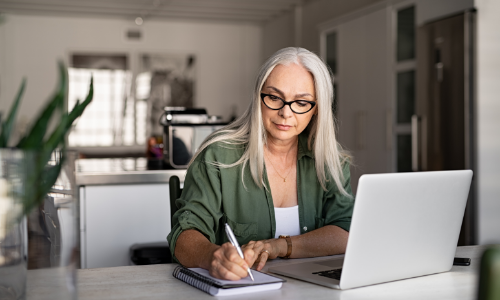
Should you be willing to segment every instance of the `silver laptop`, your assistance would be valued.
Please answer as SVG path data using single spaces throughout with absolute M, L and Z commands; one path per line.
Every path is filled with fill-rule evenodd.
M 284 265 L 269 268 L 270 272 L 338 289 L 347 289 L 436 273 L 449 271 L 452 267 L 472 177 L 472 170 L 450 171 L 402 173 L 363 175 L 359 181 L 345 257 L 311 262 L 293 264 L 293 260 Z

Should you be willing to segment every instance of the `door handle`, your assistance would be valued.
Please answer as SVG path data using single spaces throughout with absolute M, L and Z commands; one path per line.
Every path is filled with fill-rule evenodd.
M 442 61 L 440 45 L 443 43 L 443 38 L 437 38 L 435 41 L 435 65 L 435 69 L 437 73 L 437 80 L 440 84 L 443 80 L 443 77 L 444 65 Z
M 419 159 L 419 129 L 420 117 L 414 114 L 411 118 L 411 147 L 412 165 L 412 169 L 414 172 L 419 171 L 420 164 Z
M 437 73 L 437 78 L 438 82 L 442 82 L 443 80 L 443 74 L 444 64 L 441 62 L 439 62 L 435 64 L 435 66 Z

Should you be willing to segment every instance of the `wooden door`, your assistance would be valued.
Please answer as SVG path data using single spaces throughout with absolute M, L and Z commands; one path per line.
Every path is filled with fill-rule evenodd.
M 416 114 L 412 119 L 412 152 L 413 159 L 412 166 L 414 171 L 426 171 L 459 170 L 472 168 L 472 163 L 473 148 L 471 144 L 473 131 L 471 130 L 472 122 L 470 85 L 471 43 L 471 12 L 450 17 L 423 25 L 417 31 L 417 91 Z M 473 193 L 470 193 L 469 201 L 460 236 L 459 245 L 472 244 L 474 240 Z

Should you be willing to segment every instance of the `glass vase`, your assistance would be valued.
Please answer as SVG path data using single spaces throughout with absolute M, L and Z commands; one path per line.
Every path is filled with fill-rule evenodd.
M 30 205 L 30 211 L 22 211 L 26 206 L 24 195 L 37 183 L 33 181 L 34 163 L 39 153 L 27 151 L 6 149 L 0 149 L 1 174 L 0 179 L 0 195 L 4 184 L 6 197 L 11 204 L 9 210 L 4 210 L 6 218 L 1 217 L 2 210 L 0 202 L 0 222 L 6 223 L 5 227 L 9 233 L 5 235 L 5 242 L 0 244 L 0 299 L 67 299 L 76 299 L 76 269 L 78 265 L 78 223 L 77 202 L 74 172 L 74 161 L 77 154 L 70 152 L 65 154 L 65 161 L 57 180 L 48 194 L 44 195 L 35 205 Z M 58 151 L 53 153 L 52 157 L 47 166 L 48 169 L 60 161 L 63 153 Z M 1 255 L 8 253 L 12 257 L 18 257 L 7 264 L 1 264 Z
M 8 300 L 25 298 L 27 271 L 27 242 L 26 219 L 23 215 L 22 210 L 23 206 L 22 201 L 25 190 L 25 185 L 29 167 L 30 155 L 24 151 L 8 149 L 0 149 L 0 299 Z

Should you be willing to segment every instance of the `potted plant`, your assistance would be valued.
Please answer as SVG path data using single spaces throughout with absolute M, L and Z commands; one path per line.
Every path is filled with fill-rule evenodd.
M 59 176 L 66 157 L 66 137 L 73 123 L 83 112 L 93 98 L 93 82 L 91 78 L 88 95 L 83 102 L 78 101 L 70 112 L 65 111 L 65 103 L 67 95 L 68 85 L 67 70 L 63 64 L 59 62 L 59 82 L 55 94 L 51 97 L 25 135 L 21 137 L 14 147 L 9 147 L 9 141 L 19 107 L 26 84 L 26 80 L 23 81 L 8 114 L 1 123 L 0 132 L 0 299 L 20 299 L 24 297 L 26 278 L 26 251 L 24 242 L 27 238 L 25 216 L 29 214 L 34 208 L 39 207 Z

